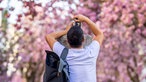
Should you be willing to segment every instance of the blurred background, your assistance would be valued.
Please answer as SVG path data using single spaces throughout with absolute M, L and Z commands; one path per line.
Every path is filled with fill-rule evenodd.
M 0 82 L 42 82 L 43 73 L 45 64 L 45 57 L 46 55 L 44 51 L 50 49 L 46 42 L 44 38 L 45 35 L 54 31 L 60 30 L 64 29 L 66 25 L 71 21 L 71 17 L 76 14 L 82 14 L 88 17 L 93 21 L 101 28 L 105 35 L 105 39 L 101 47 L 100 54 L 97 60 L 97 81 L 100 82 L 146 82 L 146 0 L 0 0 Z M 83 28 L 86 34 L 93 35 L 88 29 L 87 25 L 83 25 Z

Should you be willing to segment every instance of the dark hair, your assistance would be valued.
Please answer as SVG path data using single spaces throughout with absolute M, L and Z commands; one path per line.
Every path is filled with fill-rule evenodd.
M 83 30 L 81 28 L 81 24 L 77 23 L 79 24 L 75 23 L 75 25 L 73 25 L 70 29 L 67 34 L 68 43 L 69 43 L 71 47 L 77 48 L 81 46 L 82 44 L 83 38 L 84 40 Z

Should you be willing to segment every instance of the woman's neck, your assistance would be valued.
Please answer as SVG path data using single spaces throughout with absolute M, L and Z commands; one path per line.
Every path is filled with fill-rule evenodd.
M 82 49 L 83 47 L 84 46 L 81 46 L 77 47 L 70 47 L 73 49 Z

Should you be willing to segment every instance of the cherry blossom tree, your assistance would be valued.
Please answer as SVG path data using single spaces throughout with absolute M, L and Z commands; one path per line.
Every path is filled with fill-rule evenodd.
M 18 9 L 10 5 L 11 0 L 9 0 L 6 8 L 0 6 L 0 14 L 2 14 L 2 20 L 0 24 L 0 80 L 14 82 L 41 82 L 44 69 L 45 49 L 50 49 L 46 42 L 44 38 L 45 35 L 54 31 L 60 30 L 64 29 L 67 23 L 71 20 L 71 16 L 79 13 L 87 16 L 99 26 L 103 30 L 105 37 L 105 39 L 101 47 L 100 55 L 97 60 L 97 81 L 100 82 L 143 82 L 146 75 L 144 72 L 146 63 L 145 64 L 146 56 L 146 12 L 145 14 L 146 8 L 146 0 L 97 0 L 63 0 L 65 1 L 59 0 L 50 0 L 43 3 L 38 0 L 18 0 L 19 4 L 21 4 L 21 12 L 16 15 L 15 23 L 8 22 L 14 15 L 14 11 Z M 92 36 L 92 33 L 88 29 L 87 25 L 83 24 L 83 28 L 86 33 Z M 1 0 L 0 2 L 2 5 L 4 1 Z M 15 3 L 15 1 L 12 2 Z
M 49 1 L 43 4 L 33 0 L 29 1 L 23 1 L 19 0 L 18 2 L 21 4 L 22 10 L 19 14 L 16 14 L 17 18 L 16 17 L 15 23 L 7 22 L 14 13 L 17 8 L 11 6 L 10 3 L 11 3 L 9 0 L 6 8 L 0 8 L 0 9 L 3 14 L 2 19 L 2 23 L 0 31 L 1 37 L 1 48 L 0 52 L 2 57 L 0 58 L 1 60 L 1 65 L 0 73 L 1 71 L 0 79 L 7 82 L 7 81 L 18 82 L 41 82 L 44 69 L 45 59 L 45 49 L 50 49 L 45 40 L 44 37 L 46 34 L 54 31 L 64 29 L 66 25 L 65 24 L 69 22 L 71 19 L 70 20 L 70 15 L 68 13 L 69 9 L 75 10 L 69 6 L 69 2 L 64 1 L 60 1 L 52 0 L 54 1 Z M 3 4 L 4 1 L 0 2 Z M 74 7 L 76 7 L 75 4 L 74 2 Z M 61 3 L 61 7 L 59 3 Z
M 105 40 L 102 47 L 101 46 L 101 51 L 99 57 L 97 61 L 98 62 L 97 67 L 97 77 L 99 82 L 138 82 L 142 81 L 143 77 L 142 79 L 141 75 L 144 64 L 144 62 L 146 54 L 146 17 L 145 19 L 146 13 L 145 14 L 146 8 L 146 0 L 136 1 L 138 0 L 110 0 L 99 3 L 101 2 L 94 0 L 81 0 L 84 4 L 84 6 L 78 7 L 78 12 L 86 15 L 91 19 L 96 22 L 96 23 L 104 32 L 105 36 Z

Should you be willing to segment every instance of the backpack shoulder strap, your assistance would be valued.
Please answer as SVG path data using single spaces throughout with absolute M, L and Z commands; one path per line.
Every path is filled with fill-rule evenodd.
M 68 49 L 65 47 L 62 52 L 60 57 L 64 62 L 66 58 L 68 53 Z

